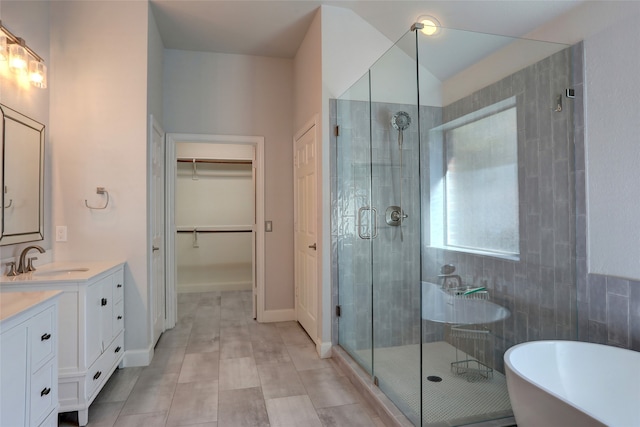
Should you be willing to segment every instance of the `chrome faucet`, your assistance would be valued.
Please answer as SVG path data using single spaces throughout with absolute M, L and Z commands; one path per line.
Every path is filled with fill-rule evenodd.
M 25 262 L 26 254 L 32 249 L 36 249 L 41 253 L 45 253 L 45 250 L 40 246 L 36 245 L 32 245 L 25 248 L 21 253 L 19 260 L 19 264 L 17 269 L 17 273 L 20 274 L 35 270 L 30 261 L 29 263 Z
M 441 267 L 441 274 L 437 277 L 442 279 L 442 283 L 441 288 L 445 290 L 451 289 L 462 288 L 462 279 L 458 274 L 454 274 L 456 267 L 451 264 L 446 264 Z

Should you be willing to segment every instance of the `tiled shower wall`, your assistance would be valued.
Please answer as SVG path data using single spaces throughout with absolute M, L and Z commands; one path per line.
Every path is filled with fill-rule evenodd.
M 577 319 L 575 284 L 576 247 L 575 243 L 574 162 L 573 101 L 564 97 L 565 88 L 572 87 L 571 49 L 566 49 L 443 108 L 443 122 L 445 123 L 508 98 L 516 96 L 518 123 L 518 167 L 520 252 L 518 261 L 440 249 L 428 246 L 428 241 L 423 246 L 423 278 L 433 282 L 443 264 L 454 264 L 465 284 L 487 287 L 493 301 L 509 309 L 512 315 L 503 321 L 488 325 L 495 337 L 493 355 L 490 349 L 475 356 L 502 371 L 502 355 L 507 348 L 521 342 L 543 339 L 575 339 Z M 558 95 L 562 96 L 564 108 L 559 112 L 554 111 Z M 429 197 L 423 197 L 423 215 L 429 215 Z M 429 188 L 429 183 L 425 181 L 423 188 Z
M 422 144 L 426 144 L 426 132 L 431 127 L 511 96 L 518 96 L 520 136 L 519 145 L 520 231 L 523 240 L 519 262 L 423 247 L 422 278 L 432 281 L 444 263 L 454 263 L 467 283 L 485 285 L 490 289 L 493 301 L 510 308 L 512 316 L 501 324 L 491 326 L 498 338 L 492 356 L 488 351 L 485 360 L 502 371 L 502 353 L 517 342 L 549 338 L 577 339 L 640 350 L 640 282 L 611 276 L 587 274 L 586 257 L 586 216 L 583 81 L 583 45 L 579 43 L 445 108 L 421 107 L 421 118 L 423 122 Z M 332 136 L 332 228 L 333 292 L 334 304 L 338 303 L 338 284 L 350 284 L 349 272 L 338 271 L 338 246 L 343 243 L 344 210 L 337 210 L 338 201 L 346 195 L 339 189 L 344 179 L 338 172 L 338 138 Z M 400 302 L 396 309 L 404 313 L 405 321 L 419 319 L 418 306 L 407 299 L 417 298 L 416 293 L 402 291 L 396 297 Z M 403 323 L 401 328 L 388 326 L 395 343 L 417 342 L 414 328 Z M 367 294 L 363 301 L 359 322 L 371 329 L 371 293 L 363 287 L 361 295 Z M 576 100 L 563 99 L 564 111 L 560 114 L 553 112 L 555 99 L 568 86 L 576 90 Z M 423 341 L 442 340 L 441 328 L 423 321 Z M 336 345 L 339 332 L 338 319 L 334 318 L 334 340 Z M 337 122 L 336 102 L 331 105 L 332 124 Z M 387 106 L 388 114 L 406 106 Z M 390 306 L 396 303 L 394 298 L 386 294 L 385 299 Z M 365 348 L 371 345 L 369 341 L 360 343 Z M 429 210 L 423 205 L 421 216 Z M 368 130 L 367 116 L 362 118 Z M 378 125 L 387 125 L 383 119 Z

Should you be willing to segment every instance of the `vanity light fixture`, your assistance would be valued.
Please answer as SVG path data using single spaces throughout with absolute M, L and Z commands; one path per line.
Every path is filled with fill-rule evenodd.
M 422 33 L 428 36 L 433 36 L 438 34 L 441 29 L 441 25 L 439 21 L 434 17 L 430 15 L 422 15 L 418 17 L 417 22 L 418 24 L 422 24 L 420 29 L 417 25 L 416 28 L 419 28 Z
M 35 86 L 43 89 L 47 87 L 47 73 L 43 58 L 41 57 L 26 44 L 25 40 L 15 35 L 3 25 L 0 19 L 0 60 L 8 60 L 9 69 L 18 76 L 27 76 L 31 84 Z

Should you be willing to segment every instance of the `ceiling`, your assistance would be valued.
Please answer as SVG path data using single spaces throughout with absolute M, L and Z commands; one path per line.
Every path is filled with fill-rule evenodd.
M 563 14 L 580 4 L 583 0 L 516 0 L 486 1 L 482 0 L 444 1 L 361 0 L 357 1 L 284 0 L 151 0 L 152 8 L 165 48 L 174 49 L 288 58 L 294 57 L 319 6 L 326 5 L 350 9 L 392 41 L 399 39 L 422 14 L 429 14 L 438 18 L 443 27 L 511 36 L 522 36 Z

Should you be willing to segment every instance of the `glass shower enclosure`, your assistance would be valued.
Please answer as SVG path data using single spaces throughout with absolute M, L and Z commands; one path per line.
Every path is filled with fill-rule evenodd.
M 520 342 L 542 339 L 575 339 L 577 335 L 575 268 L 575 209 L 573 131 L 573 108 L 570 96 L 573 50 L 565 45 L 442 28 L 430 37 L 415 27 L 400 39 L 335 103 L 335 120 L 339 130 L 333 149 L 334 173 L 332 217 L 338 300 L 338 344 L 371 375 L 372 380 L 415 426 L 460 425 L 512 416 L 501 359 L 506 349 Z

